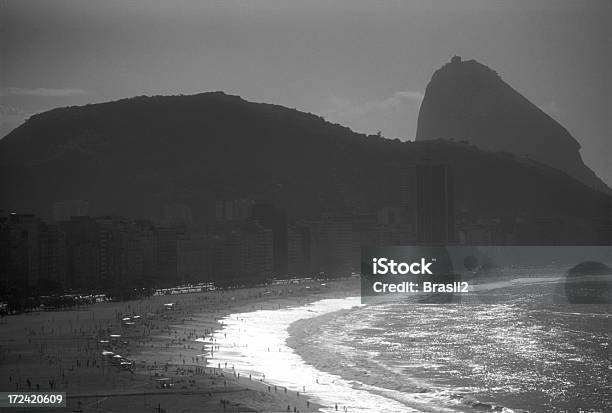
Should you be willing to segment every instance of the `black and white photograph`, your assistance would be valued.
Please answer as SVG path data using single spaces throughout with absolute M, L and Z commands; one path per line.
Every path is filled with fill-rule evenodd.
M 612 1 L 601 0 L 0 0 L 0 412 L 163 413 L 213 412 L 432 413 L 612 413 Z

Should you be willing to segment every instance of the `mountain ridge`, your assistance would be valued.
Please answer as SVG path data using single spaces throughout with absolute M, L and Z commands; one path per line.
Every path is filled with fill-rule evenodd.
M 456 55 L 451 61 L 435 71 L 427 87 L 419 113 L 416 140 L 420 141 L 440 138 L 465 140 L 485 150 L 496 151 L 506 151 L 536 160 L 566 172 L 593 188 L 612 194 L 611 189 L 584 163 L 580 154 L 580 144 L 564 127 L 508 84 L 492 69 L 474 60 L 462 60 Z
M 510 154 L 484 151 L 471 144 L 441 140 L 408 142 L 355 133 L 346 127 L 328 122 L 319 116 L 275 105 L 248 102 L 239 97 L 216 92 L 195 95 L 140 97 L 98 104 L 56 109 L 35 116 L 0 141 L 0 186 L 5 194 L 0 201 L 1 210 L 31 212 L 47 218 L 54 202 L 69 199 L 83 199 L 91 203 L 92 215 L 112 214 L 157 219 L 164 205 L 175 203 L 189 205 L 198 221 L 214 219 L 214 200 L 244 198 L 273 203 L 287 212 L 292 219 L 312 219 L 324 211 L 346 209 L 365 212 L 400 204 L 403 171 L 406 166 L 421 163 L 443 163 L 452 166 L 457 202 L 470 218 L 489 217 L 509 219 L 521 215 L 546 219 L 558 217 L 595 230 L 593 218 L 608 219 L 610 196 L 590 188 L 559 171 Z M 571 238 L 587 243 L 587 237 Z

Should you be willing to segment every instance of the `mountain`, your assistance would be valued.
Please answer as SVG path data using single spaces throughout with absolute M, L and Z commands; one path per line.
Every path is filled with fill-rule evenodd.
M 429 140 L 442 138 L 468 141 L 483 149 L 493 151 L 505 151 L 537 161 L 561 170 L 593 188 L 610 193 L 610 190 L 583 161 L 580 154 L 580 145 L 565 128 L 511 87 L 493 70 L 474 60 L 463 61 L 456 55 L 452 60 L 434 73 L 428 85 L 420 110 L 416 137 L 417 141 Z
M 610 197 L 587 186 L 558 170 L 504 153 L 487 152 L 465 143 L 446 141 L 404 142 L 354 133 L 348 128 L 327 122 L 322 117 L 275 105 L 254 103 L 218 91 L 187 96 L 138 97 L 105 103 L 55 109 L 33 116 L 0 141 L 0 210 L 35 213 L 48 218 L 54 202 L 70 199 L 88 200 L 91 215 L 118 214 L 128 217 L 159 218 L 165 204 L 180 203 L 190 207 L 196 220 L 202 222 L 213 220 L 215 200 L 246 198 L 272 203 L 288 212 L 290 219 L 314 218 L 324 211 L 345 209 L 374 212 L 386 205 L 400 205 L 407 165 L 423 162 L 451 165 L 456 207 L 471 219 L 487 217 L 515 220 L 520 215 L 534 219 L 561 220 L 568 227 L 565 242 L 602 240 L 590 230 L 599 228 L 595 221 L 609 218 Z

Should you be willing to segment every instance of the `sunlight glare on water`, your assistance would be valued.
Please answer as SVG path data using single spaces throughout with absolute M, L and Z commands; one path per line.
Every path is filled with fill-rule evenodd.
M 336 402 L 341 412 L 345 405 L 350 412 L 379 412 L 382 408 L 386 412 L 418 412 L 419 410 L 409 408 L 403 403 L 362 390 L 353 388 L 354 383 L 345 380 L 338 376 L 320 371 L 305 363 L 285 342 L 289 335 L 287 329 L 292 322 L 302 319 L 315 317 L 328 313 L 361 305 L 360 297 L 344 299 L 326 299 L 301 307 L 278 310 L 262 310 L 246 313 L 232 314 L 221 320 L 224 326 L 220 333 L 216 334 L 216 343 L 221 348 L 210 361 L 209 365 L 213 367 L 226 362 L 229 369 L 233 364 L 237 372 L 241 372 L 241 378 L 253 374 L 253 380 L 260 380 L 265 374 L 266 382 L 302 393 L 305 386 L 307 396 L 313 401 L 324 405 L 323 411 L 334 412 Z
M 610 370 L 609 358 L 611 315 L 599 308 L 572 308 L 513 305 L 417 305 L 402 303 L 364 305 L 356 298 L 326 299 L 301 307 L 233 314 L 223 319 L 223 329 L 214 335 L 220 348 L 209 362 L 209 366 L 234 367 L 244 381 L 251 374 L 254 381 L 264 379 L 268 383 L 303 393 L 312 401 L 323 405 L 323 411 L 334 412 L 336 403 L 339 411 L 368 412 L 479 411 L 472 407 L 482 401 L 505 412 L 521 409 L 525 411 L 574 411 L 581 407 L 599 409 L 612 405 L 609 392 Z

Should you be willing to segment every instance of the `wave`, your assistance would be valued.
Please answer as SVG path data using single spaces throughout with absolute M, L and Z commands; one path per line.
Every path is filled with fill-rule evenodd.
M 610 406 L 610 396 L 605 395 L 607 369 L 592 353 L 598 349 L 605 351 L 609 321 L 607 313 L 542 309 L 533 312 L 511 305 L 466 306 L 361 305 L 358 296 L 344 299 L 327 299 L 299 307 L 232 314 L 222 320 L 223 328 L 216 338 L 219 348 L 210 364 L 225 363 L 244 375 L 295 391 L 303 392 L 310 400 L 323 406 L 323 412 L 343 411 L 344 407 L 353 412 L 441 412 L 448 411 L 471 412 L 484 411 L 511 412 L 571 410 L 576 399 L 595 412 Z M 588 388 L 597 391 L 587 397 L 582 392 Z M 585 387 L 576 385 L 586 381 Z

